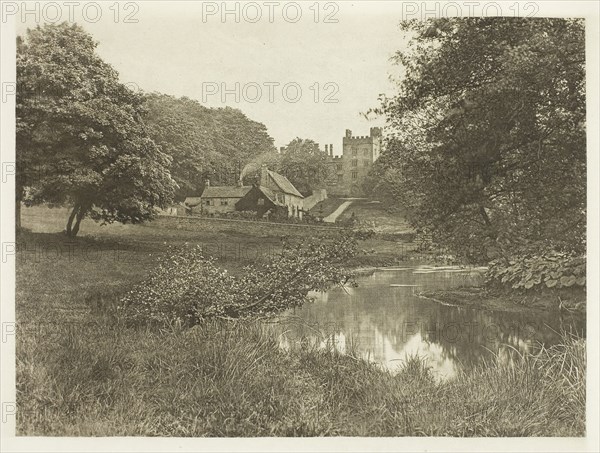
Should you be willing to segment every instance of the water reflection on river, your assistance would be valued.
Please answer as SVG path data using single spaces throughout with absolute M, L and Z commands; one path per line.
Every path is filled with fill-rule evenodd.
M 542 343 L 548 346 L 559 341 L 559 332 L 566 330 L 582 332 L 585 324 L 584 319 L 562 317 L 544 312 L 533 315 L 487 311 L 448 306 L 416 296 L 422 290 L 454 288 L 469 283 L 479 283 L 482 278 L 480 271 L 448 268 L 423 268 L 382 270 L 358 279 L 359 288 L 335 288 L 325 293 L 314 294 L 316 301 L 287 314 L 283 321 L 285 333 L 281 335 L 281 346 L 287 348 L 305 342 L 333 348 L 343 353 L 350 350 L 393 371 L 409 355 L 426 356 L 438 380 L 453 377 L 460 367 L 467 367 L 493 357 L 492 352 L 506 358 L 514 351 L 532 352 Z

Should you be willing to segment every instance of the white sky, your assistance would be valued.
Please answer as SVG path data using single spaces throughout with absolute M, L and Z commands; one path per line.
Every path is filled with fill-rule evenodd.
M 295 23 L 285 21 L 282 9 L 291 2 L 279 2 L 273 9 L 273 22 L 269 18 L 269 6 L 257 1 L 263 17 L 254 24 L 243 19 L 254 19 L 257 10 L 247 6 L 243 16 L 244 3 L 239 3 L 241 21 L 236 23 L 234 14 L 226 15 L 224 24 L 221 15 L 222 2 L 204 2 L 205 13 L 214 7 L 218 12 L 203 19 L 203 3 L 181 2 L 136 2 L 139 8 L 133 17 L 138 23 L 124 23 L 124 16 L 135 11 L 132 5 L 127 10 L 122 2 L 119 19 L 115 24 L 113 2 L 102 3 L 102 17 L 95 24 L 85 18 L 94 19 L 96 12 L 93 6 L 83 11 L 84 1 L 71 12 L 75 21 L 84 27 L 99 42 L 98 51 L 102 58 L 118 70 L 122 82 L 135 84 L 143 90 L 193 98 L 202 101 L 204 87 L 207 106 L 219 107 L 227 105 L 241 109 L 249 118 L 264 123 L 278 148 L 296 137 L 311 138 L 323 145 L 332 143 L 336 154 L 341 153 L 341 142 L 346 128 L 352 129 L 354 135 L 368 135 L 370 127 L 384 125 L 383 118 L 368 121 L 359 114 L 379 105 L 377 99 L 380 93 L 393 94 L 393 86 L 388 76 L 399 71 L 388 59 L 404 44 L 403 34 L 398 27 L 401 15 L 400 3 L 378 2 L 339 2 L 328 6 L 321 1 L 319 21 L 315 23 L 313 2 L 300 2 L 302 17 Z M 56 12 L 49 7 L 37 18 L 31 13 L 24 18 L 18 13 L 17 33 L 55 16 Z M 240 84 L 239 93 L 251 100 L 258 96 L 253 83 L 261 85 L 262 93 L 257 102 L 248 102 L 242 95 L 237 103 L 234 94 L 227 95 L 224 103 L 221 94 L 221 83 L 234 92 L 236 81 Z M 282 87 L 288 83 L 297 83 L 302 91 L 299 101 L 294 103 L 286 101 L 284 94 L 291 98 L 296 97 L 296 89 L 291 84 L 285 94 Z M 338 23 L 324 23 L 325 14 L 334 13 L 335 4 L 340 9 L 332 16 Z M 69 7 L 59 2 L 63 20 L 69 17 Z M 272 88 L 274 102 L 269 101 L 269 89 L 264 83 L 280 83 Z M 295 17 L 294 5 L 287 9 L 289 21 Z M 316 103 L 314 85 L 319 82 L 320 99 Z M 329 93 L 338 103 L 326 103 L 323 98 Z M 219 90 L 216 95 L 205 92 L 215 87 Z M 228 3 L 227 8 L 234 9 L 236 3 Z M 336 85 L 325 86 L 329 81 Z

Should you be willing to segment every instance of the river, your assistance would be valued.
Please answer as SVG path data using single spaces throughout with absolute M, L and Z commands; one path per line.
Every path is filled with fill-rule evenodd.
M 584 333 L 585 320 L 577 317 L 566 317 L 547 312 L 531 314 L 500 312 L 450 306 L 418 297 L 419 291 L 454 288 L 465 285 L 482 283 L 482 269 L 462 269 L 454 267 L 425 267 L 382 269 L 370 275 L 357 278 L 358 288 L 334 288 L 325 293 L 313 293 L 314 301 L 287 313 L 281 321 L 284 328 L 279 341 L 284 349 L 306 342 L 321 347 L 333 348 L 342 353 L 351 352 L 395 372 L 407 356 L 416 355 L 427 358 L 437 380 L 451 379 L 460 368 L 469 367 L 484 360 L 509 359 L 514 352 L 534 352 L 542 345 L 549 346 L 560 341 L 560 332 L 565 331 Z

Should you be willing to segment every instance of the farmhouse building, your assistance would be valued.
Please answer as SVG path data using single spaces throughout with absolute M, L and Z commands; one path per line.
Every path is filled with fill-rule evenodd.
M 246 195 L 253 186 L 211 186 L 207 180 L 207 184 L 200 197 L 187 197 L 184 203 L 190 208 L 192 214 L 220 214 L 236 210 L 236 203 Z
M 288 208 L 280 197 L 270 189 L 259 185 L 255 185 L 251 189 L 241 200 L 236 203 L 236 210 L 241 211 L 255 211 L 258 217 L 263 217 L 268 211 L 272 214 L 281 213 L 287 216 Z
M 271 212 L 282 211 L 289 217 L 302 218 L 303 208 L 303 196 L 286 177 L 268 169 L 264 164 L 261 168 L 260 183 L 252 189 L 236 204 L 236 209 L 242 211 L 254 211 L 261 216 L 271 209 Z

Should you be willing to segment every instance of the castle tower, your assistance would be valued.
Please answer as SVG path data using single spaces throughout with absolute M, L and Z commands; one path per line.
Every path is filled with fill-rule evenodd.
M 342 156 L 333 156 L 333 144 L 325 147 L 325 153 L 328 157 L 328 164 L 330 168 L 328 182 L 326 188 L 328 193 L 335 196 L 354 196 L 359 197 L 364 195 L 363 184 L 375 161 L 379 158 L 382 148 L 382 129 L 378 127 L 371 127 L 369 136 L 353 136 L 351 130 L 346 129 L 342 142 Z

